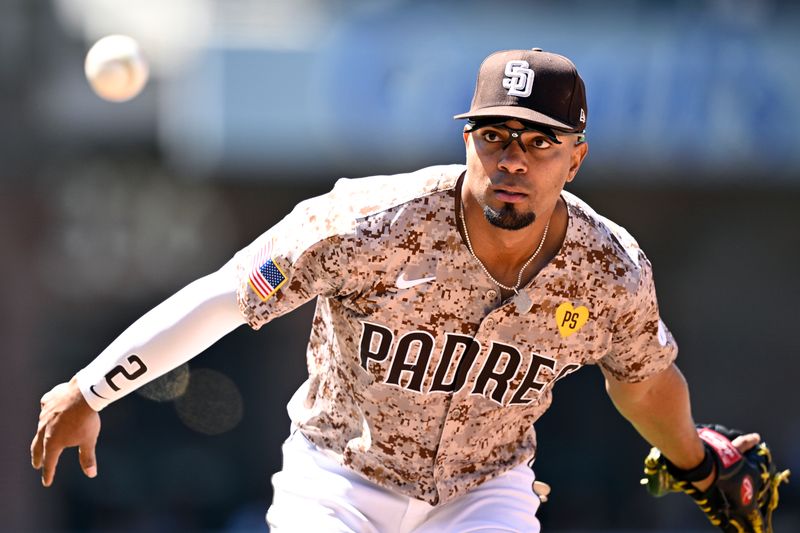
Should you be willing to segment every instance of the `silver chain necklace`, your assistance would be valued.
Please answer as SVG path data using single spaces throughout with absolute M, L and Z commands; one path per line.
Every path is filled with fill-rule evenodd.
M 515 286 L 507 286 L 501 283 L 494 278 L 483 263 L 474 252 L 469 235 L 465 220 L 463 202 L 461 202 L 459 215 L 464 231 L 465 239 L 469 250 L 472 256 L 477 260 L 483 271 L 491 280 L 494 283 L 501 288 L 515 293 L 515 304 L 525 312 L 528 312 L 532 306 L 532 302 L 526 292 L 520 293 L 519 290 L 524 270 L 528 267 L 537 256 L 541 250 L 545 241 L 549 227 L 549 220 L 545 227 L 541 240 L 537 248 L 519 270 Z

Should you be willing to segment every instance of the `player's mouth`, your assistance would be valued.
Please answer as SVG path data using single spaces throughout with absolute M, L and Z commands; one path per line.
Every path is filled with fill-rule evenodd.
M 501 188 L 493 188 L 492 191 L 497 199 L 503 202 L 510 203 L 518 203 L 524 201 L 528 195 L 519 191 L 511 189 Z

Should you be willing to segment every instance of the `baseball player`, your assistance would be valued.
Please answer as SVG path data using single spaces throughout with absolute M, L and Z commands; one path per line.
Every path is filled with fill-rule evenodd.
M 38 430 L 31 446 L 33 467 L 41 469 L 44 486 L 51 485 L 61 450 L 76 445 L 84 473 L 96 476 L 95 445 L 100 426 L 98 411 L 137 388 L 188 360 L 243 323 L 256 328 L 316 297 L 316 309 L 307 352 L 308 379 L 288 403 L 292 431 L 283 446 L 284 468 L 273 477 L 274 499 L 266 518 L 274 531 L 438 532 L 487 531 L 539 532 L 536 512 L 540 499 L 532 489 L 536 439 L 534 424 L 550 405 L 556 383 L 587 365 L 599 364 L 615 407 L 681 472 L 707 465 L 694 483 L 702 491 L 714 481 L 714 469 L 692 419 L 686 383 L 675 365 L 676 342 L 659 316 L 650 263 L 631 235 L 562 188 L 573 180 L 589 150 L 585 135 L 588 115 L 584 85 L 573 64 L 563 56 L 535 49 L 496 52 L 481 64 L 471 109 L 463 115 L 466 165 L 436 166 L 401 175 L 339 180 L 330 193 L 303 202 L 216 272 L 192 283 L 140 318 L 77 375 L 44 395 Z M 749 433 L 735 442 L 742 451 L 755 445 L 760 437 Z

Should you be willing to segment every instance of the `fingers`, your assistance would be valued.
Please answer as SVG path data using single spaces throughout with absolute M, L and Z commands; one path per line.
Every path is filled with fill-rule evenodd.
M 33 469 L 38 469 L 42 468 L 42 460 L 44 452 L 44 446 L 45 432 L 52 409 L 48 407 L 47 402 L 52 395 L 54 389 L 51 389 L 40 398 L 40 411 L 36 434 L 35 434 L 31 444 L 31 461 Z
M 742 453 L 744 453 L 756 446 L 761 440 L 760 434 L 756 433 L 750 433 L 737 437 L 731 441 L 734 446 Z
M 548 501 L 549 495 L 551 492 L 551 488 L 549 484 L 537 480 L 533 482 L 533 491 L 539 498 L 542 503 L 546 503 Z
M 42 483 L 45 487 L 49 487 L 52 483 L 55 473 L 58 461 L 62 452 L 63 452 L 64 446 L 56 443 L 45 435 L 44 442 L 44 450 L 42 460 Z
M 31 461 L 33 469 L 40 469 L 42 465 L 43 443 L 43 427 L 40 425 L 31 443 Z
M 93 478 L 97 476 L 96 448 L 96 441 L 79 446 L 79 461 L 82 469 L 85 475 L 90 478 Z
M 42 468 L 42 459 L 44 451 L 44 446 L 45 434 L 49 417 L 48 418 L 49 411 L 44 404 L 44 398 L 43 396 L 42 409 L 37 426 L 37 430 L 31 444 L 31 461 L 33 469 L 38 469 Z
M 52 483 L 59 459 L 65 447 L 52 438 L 46 435 L 47 429 L 46 425 L 41 424 L 31 444 L 31 461 L 34 469 L 42 469 L 42 484 L 48 488 Z M 80 465 L 85 475 L 90 478 L 97 477 L 96 444 L 96 437 L 90 441 L 80 445 L 78 449 Z
M 31 444 L 31 462 L 34 468 L 41 469 L 42 484 L 47 488 L 52 484 L 60 457 L 65 448 L 78 446 L 80 464 L 84 474 L 91 478 L 97 475 L 95 449 L 100 427 L 99 415 L 86 404 L 75 383 L 71 382 L 58 385 L 41 398 L 41 410 L 37 431 Z

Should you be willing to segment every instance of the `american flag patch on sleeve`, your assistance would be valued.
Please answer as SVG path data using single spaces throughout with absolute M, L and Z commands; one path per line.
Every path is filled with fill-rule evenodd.
M 249 283 L 254 292 L 264 301 L 268 300 L 286 281 L 286 276 L 284 273 L 271 257 L 272 245 L 271 241 L 264 245 L 254 259 L 252 268 L 249 275 Z

